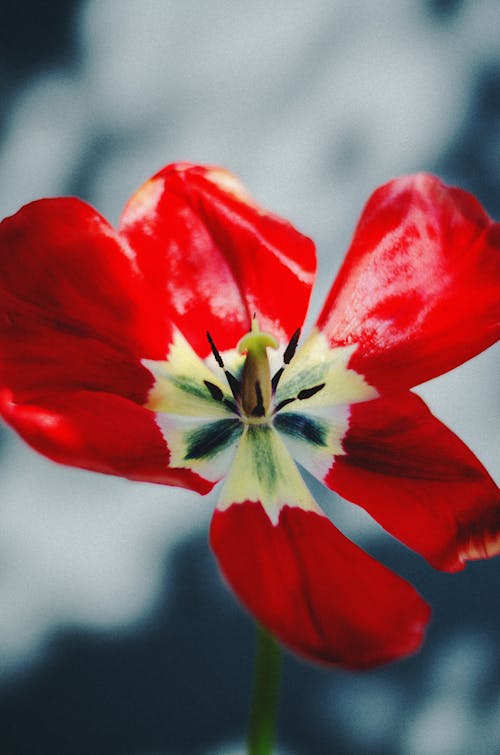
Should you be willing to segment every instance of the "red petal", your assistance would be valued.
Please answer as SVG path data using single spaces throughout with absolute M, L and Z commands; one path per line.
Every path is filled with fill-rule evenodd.
M 69 198 L 38 200 L 25 206 L 15 215 L 4 220 L 0 225 L 0 289 L 2 300 L 0 327 L 2 333 L 12 325 L 11 321 L 46 324 L 48 331 L 53 329 L 79 337 L 97 338 L 119 349 L 143 357 L 164 358 L 169 334 L 164 323 L 165 314 L 155 308 L 132 251 L 102 217 L 92 208 L 80 200 Z
M 189 485 L 189 474 L 172 474 L 168 469 L 168 451 L 151 414 L 133 403 L 144 404 L 153 381 L 152 374 L 141 365 L 139 356 L 164 355 L 167 342 L 167 329 L 153 311 L 132 253 L 111 228 L 93 209 L 81 201 L 69 198 L 37 201 L 28 205 L 0 224 L 0 385 L 3 390 L 0 411 L 31 445 L 52 458 L 70 464 L 132 477 L 165 481 L 185 477 Z M 207 487 L 196 477 L 194 488 Z
M 116 395 L 83 391 L 47 396 L 37 404 L 17 404 L 13 402 L 10 391 L 0 389 L 0 413 L 32 447 L 57 462 L 134 479 L 186 487 L 202 493 L 208 492 L 214 485 L 187 469 L 168 468 L 169 452 L 152 412 Z
M 232 348 L 249 328 L 252 315 L 257 314 L 261 329 L 270 331 L 285 342 L 305 317 L 315 270 L 314 245 L 288 223 L 256 206 L 233 176 L 220 168 L 209 168 L 185 164 L 169 165 L 146 183 L 130 200 L 121 219 L 121 231 L 137 253 L 141 268 L 172 311 L 172 318 L 198 353 L 204 357 L 209 350 L 205 332 L 208 328 L 220 350 Z
M 151 373 L 143 367 L 137 358 L 96 337 L 65 327 L 63 323 L 56 323 L 15 312 L 8 314 L 8 324 L 0 330 L 0 384 L 10 388 L 17 403 L 32 402 L 47 394 L 83 390 L 91 390 L 117 394 L 142 405 L 146 403 L 153 380 Z
M 381 392 L 403 390 L 449 370 L 480 352 L 499 338 L 500 313 L 500 225 L 491 221 L 474 198 L 462 190 L 447 187 L 434 177 L 423 174 L 394 180 L 377 190 L 366 205 L 348 253 L 318 321 L 318 326 L 334 345 L 359 344 L 349 364 Z
M 467 559 L 485 558 L 500 553 L 500 497 L 498 488 L 472 452 L 445 426 L 434 417 L 420 398 L 410 392 L 351 406 L 350 430 L 342 443 L 347 456 L 338 456 L 324 482 L 339 494 L 363 507 L 388 531 L 429 560 L 432 565 L 443 570 L 454 571 L 463 568 Z
M 355 668 L 365 668 L 386 662 L 416 651 L 421 644 L 424 630 L 430 615 L 430 609 L 411 586 L 365 553 L 343 536 L 325 516 L 314 512 L 286 506 L 281 510 L 278 524 L 274 525 L 259 503 L 246 502 L 242 504 L 234 504 L 224 511 L 216 510 L 211 525 L 211 543 L 224 576 L 250 612 L 281 641 L 298 653 L 312 660 Z

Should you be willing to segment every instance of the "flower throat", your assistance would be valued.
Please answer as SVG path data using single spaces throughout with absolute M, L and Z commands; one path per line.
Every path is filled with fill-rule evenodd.
M 250 424 L 261 424 L 286 405 L 294 401 L 309 398 L 324 387 L 324 383 L 300 391 L 296 396 L 284 400 L 272 408 L 272 400 L 281 376 L 295 354 L 300 336 L 300 327 L 294 332 L 283 354 L 283 364 L 271 378 L 267 347 L 277 349 L 279 345 L 275 337 L 261 330 L 254 315 L 251 330 L 240 339 L 237 348 L 239 353 L 246 356 L 240 381 L 226 369 L 222 358 L 208 330 L 207 337 L 216 361 L 223 370 L 236 403 L 224 399 L 223 395 L 218 386 L 208 381 L 203 381 L 214 399 L 224 401 L 232 410 L 242 414 L 242 418 Z

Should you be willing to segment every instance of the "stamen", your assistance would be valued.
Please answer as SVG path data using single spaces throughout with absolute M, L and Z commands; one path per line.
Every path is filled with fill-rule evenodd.
M 204 380 L 204 383 L 211 395 L 214 400 L 218 401 L 222 401 L 224 397 L 223 391 L 216 385 L 210 381 Z
M 233 397 L 237 400 L 240 394 L 240 384 L 236 377 L 232 373 L 227 370 L 224 370 L 225 375 Z
M 224 367 L 224 362 L 208 330 L 207 329 L 206 335 L 215 359 L 220 368 L 224 370 L 225 375 L 233 397 L 237 400 L 240 394 L 240 384 L 236 377 Z
M 240 413 L 236 404 L 230 400 L 226 398 L 223 401 L 224 405 L 229 408 L 232 412 L 238 414 Z
M 279 411 L 285 406 L 297 400 L 304 400 L 310 398 L 324 388 L 326 384 L 322 383 L 307 389 L 303 389 L 298 393 L 296 397 L 285 399 L 280 402 L 275 408 L 273 414 L 275 414 Z
M 275 392 L 279 381 L 284 371 L 285 367 L 283 366 L 278 369 L 278 370 L 274 375 L 271 381 L 272 389 L 273 393 Z
M 320 384 L 307 389 L 303 389 L 297 394 L 297 398 L 300 400 L 308 399 L 317 393 L 325 387 L 325 383 Z
M 279 368 L 272 378 L 271 383 L 273 393 L 275 392 L 280 379 L 284 372 L 285 366 L 289 364 L 295 354 L 300 336 L 301 332 L 301 328 L 297 328 L 293 334 L 283 354 L 283 366 Z
M 293 334 L 288 345 L 285 350 L 283 357 L 284 364 L 289 364 L 294 355 L 296 351 L 301 332 L 301 328 L 297 328 Z
M 219 367 L 224 368 L 224 363 L 222 358 L 208 330 L 207 329 L 206 335 L 210 345 L 213 354 L 216 360 Z
M 281 410 L 282 408 L 290 403 L 294 402 L 297 398 L 290 398 L 283 400 L 276 406 L 274 410 L 274 414 Z

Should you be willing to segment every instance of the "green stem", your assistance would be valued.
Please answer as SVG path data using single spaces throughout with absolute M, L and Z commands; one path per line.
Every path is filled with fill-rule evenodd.
M 257 630 L 254 681 L 250 713 L 247 746 L 247 755 L 272 755 L 275 733 L 279 693 L 280 669 L 281 662 L 279 646 L 275 639 L 258 625 Z

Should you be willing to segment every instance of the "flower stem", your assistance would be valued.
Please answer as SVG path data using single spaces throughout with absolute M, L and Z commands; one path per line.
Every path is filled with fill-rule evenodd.
M 255 665 L 253 689 L 250 713 L 247 744 L 247 755 L 271 755 L 273 750 L 279 694 L 280 668 L 281 662 L 279 645 L 274 638 L 261 627 L 257 625 Z

